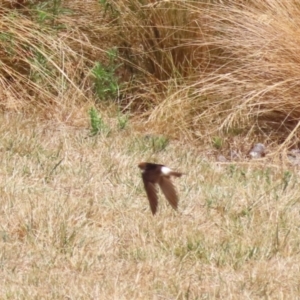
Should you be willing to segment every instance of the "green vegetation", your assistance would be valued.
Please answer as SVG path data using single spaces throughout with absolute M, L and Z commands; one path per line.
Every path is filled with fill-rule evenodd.
M 127 128 L 128 126 L 129 119 L 129 115 L 127 114 L 123 114 L 119 112 L 117 119 L 118 121 L 118 128 L 121 130 L 123 130 Z
M 92 70 L 92 74 L 94 78 L 94 88 L 96 96 L 98 101 L 105 100 L 111 98 L 113 99 L 117 97 L 119 89 L 118 81 L 115 74 L 120 65 L 116 65 L 117 53 L 116 49 L 110 49 L 107 53 L 109 60 L 106 66 L 101 63 L 97 62 Z
M 91 108 L 89 111 L 90 120 L 91 124 L 91 135 L 93 136 L 101 132 L 107 135 L 109 134 L 110 130 L 108 126 L 108 125 L 105 124 L 102 118 L 99 114 L 95 108 Z
M 214 137 L 213 137 L 212 141 L 213 147 L 217 149 L 221 149 L 223 144 L 222 138 L 221 138 L 218 136 Z

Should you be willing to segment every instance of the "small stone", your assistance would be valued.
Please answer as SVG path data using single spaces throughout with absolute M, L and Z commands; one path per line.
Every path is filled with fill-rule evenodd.
M 287 157 L 291 164 L 299 166 L 300 164 L 300 150 L 298 149 L 292 149 L 292 151 L 291 149 L 287 155 Z
M 227 162 L 227 161 L 226 157 L 222 155 L 218 155 L 217 160 L 219 162 Z
M 230 152 L 230 156 L 232 160 L 237 159 L 241 158 L 240 157 L 239 153 L 235 150 L 231 150 Z
M 251 157 L 252 158 L 260 158 L 265 156 L 265 148 L 264 144 L 260 143 L 256 143 L 250 151 L 249 154 Z

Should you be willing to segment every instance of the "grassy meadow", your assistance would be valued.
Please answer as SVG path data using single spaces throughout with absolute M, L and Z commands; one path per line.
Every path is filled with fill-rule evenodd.
M 298 130 L 300 117 L 299 84 L 300 64 L 299 51 L 300 5 L 295 0 L 171 1 L 131 0 L 67 1 L 8 1 L 4 0 L 0 9 L 0 158 L 1 162 L 0 175 L 0 299 L 299 299 L 300 240 L 299 235 L 300 217 L 299 153 L 290 151 L 299 148 Z M 186 174 L 174 180 L 180 199 L 178 211 L 174 211 L 160 192 L 158 213 L 152 216 L 137 164 L 142 161 L 162 163 Z M 266 158 L 252 159 L 247 155 L 253 143 L 265 143 L 267 150 Z

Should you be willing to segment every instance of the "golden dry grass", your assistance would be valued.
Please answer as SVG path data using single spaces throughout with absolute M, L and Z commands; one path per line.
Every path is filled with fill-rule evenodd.
M 207 138 L 217 134 L 226 136 L 228 132 L 240 132 L 247 136 L 259 135 L 266 140 L 275 141 L 289 146 L 298 144 L 297 132 L 299 115 L 298 87 L 299 61 L 297 54 L 299 46 L 298 30 L 300 10 L 297 1 L 234 1 L 227 2 L 193 1 L 116 1 L 95 2 L 67 1 L 63 3 L 56 1 L 41 2 L 37 1 L 28 2 L 27 10 L 1 9 L 0 27 L 4 30 L 0 36 L 1 81 L 2 91 L 0 96 L 3 109 L 28 109 L 28 106 L 47 111 L 46 118 L 53 117 L 66 121 L 69 111 L 95 101 L 103 108 L 103 99 L 95 98 L 92 70 L 96 62 L 107 62 L 107 53 L 113 48 L 118 50 L 115 75 L 119 80 L 120 87 L 115 98 L 122 108 L 138 114 L 156 131 L 177 138 L 187 137 L 191 140 Z
M 4 114 L 1 118 L 1 175 L 0 179 L 1 211 L 1 299 L 196 299 L 219 298 L 234 299 L 249 298 L 253 299 L 264 298 L 296 299 L 298 294 L 299 252 L 299 192 L 298 171 L 273 165 L 266 160 L 255 164 L 250 162 L 225 164 L 219 164 L 206 158 L 196 150 L 179 142 L 171 142 L 164 151 L 154 151 L 147 143 L 148 137 L 136 134 L 130 128 L 120 132 L 109 119 L 104 120 L 111 124 L 112 130 L 109 136 L 89 137 L 89 132 L 53 122 L 43 123 L 23 115 Z M 180 196 L 179 210 L 175 213 L 161 195 L 158 214 L 153 217 L 149 208 L 137 163 L 145 159 L 164 163 L 187 173 L 175 182 Z
M 76 1 L 4 1 L 0 11 L 0 99 L 2 111 L 0 117 L 0 191 L 1 299 L 295 299 L 299 297 L 299 170 L 287 163 L 286 148 L 298 145 L 299 109 L 298 88 L 300 7 L 297 1 L 158 1 L 102 1 Z M 173 211 L 161 194 L 157 216 L 152 217 L 137 164 L 141 161 L 159 162 L 186 173 L 182 178 L 174 180 L 180 196 L 179 211 Z M 93 68 L 98 61 L 109 67 L 108 53 L 113 48 L 118 50 L 119 56 L 114 62 L 120 85 L 114 99 L 103 99 L 96 95 Z M 253 162 L 243 156 L 255 141 L 266 142 L 269 153 L 266 158 Z M 90 134 L 91 121 L 88 112 L 91 107 L 96 107 L 107 127 L 94 136 Z M 242 160 L 223 163 L 217 162 L 214 157 L 220 153 L 230 158 L 231 150 L 241 153 Z M 129 117 L 124 130 L 117 127 L 123 117 Z M 270 150 L 277 149 L 277 157 Z

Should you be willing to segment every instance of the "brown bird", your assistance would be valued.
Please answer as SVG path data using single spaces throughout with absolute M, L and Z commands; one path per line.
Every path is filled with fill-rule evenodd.
M 156 213 L 158 204 L 158 198 L 156 184 L 159 185 L 163 193 L 172 207 L 176 210 L 178 205 L 178 197 L 176 193 L 175 188 L 170 179 L 171 176 L 180 177 L 182 173 L 174 171 L 164 165 L 145 162 L 141 162 L 138 166 L 142 171 L 142 177 L 149 202 L 151 210 L 153 215 Z

